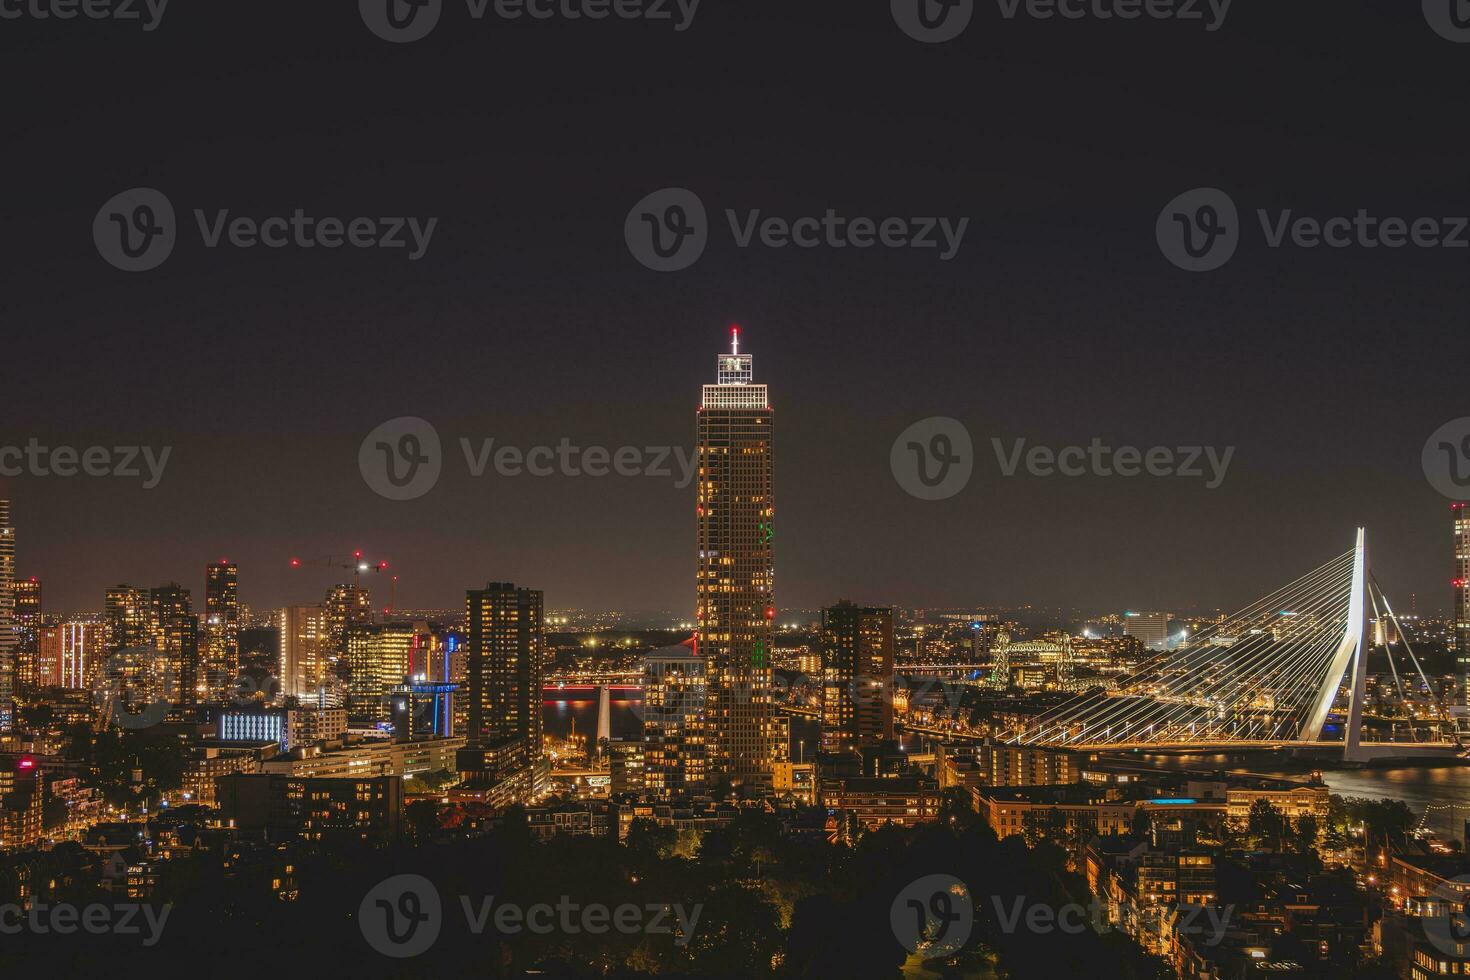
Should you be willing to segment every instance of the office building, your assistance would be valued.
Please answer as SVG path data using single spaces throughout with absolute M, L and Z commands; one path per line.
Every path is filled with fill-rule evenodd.
M 846 600 L 822 611 L 822 672 L 821 749 L 825 752 L 853 751 L 894 738 L 892 691 L 894 668 L 894 628 L 892 608 L 860 607 Z
M 697 578 L 698 651 L 707 664 L 706 732 L 711 780 L 758 793 L 770 791 L 774 763 L 784 757 L 773 720 L 771 656 L 773 622 L 776 612 L 773 587 L 774 565 L 773 415 L 766 385 L 753 383 L 752 356 L 740 353 L 738 328 L 733 330 L 731 353 L 717 355 L 717 384 L 704 386 L 698 417 Z
M 409 624 L 394 623 L 382 625 L 356 624 L 349 626 L 347 637 L 346 662 L 349 673 L 346 681 L 348 714 L 355 720 L 370 721 L 388 721 L 390 717 L 389 697 L 394 688 L 404 683 L 409 674 L 417 652 L 422 663 L 424 643 L 419 633 Z
M 283 752 L 319 742 L 343 739 L 348 730 L 348 715 L 345 708 L 259 708 L 229 709 L 220 713 L 217 720 L 217 739 L 222 742 L 255 744 L 274 741 Z
M 390 718 L 395 736 L 401 738 L 424 736 L 449 737 L 454 735 L 454 695 L 458 688 L 455 684 L 423 681 L 396 684 L 389 692 Z
M 1168 629 L 1170 614 L 1166 612 L 1126 612 L 1123 621 L 1125 635 L 1137 638 L 1148 649 L 1165 650 L 1169 638 Z

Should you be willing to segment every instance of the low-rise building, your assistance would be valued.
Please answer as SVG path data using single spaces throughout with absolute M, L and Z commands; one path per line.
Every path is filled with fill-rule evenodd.
M 221 820 L 239 830 L 294 833 L 304 840 L 385 844 L 397 839 L 401 831 L 403 808 L 402 778 L 390 774 L 357 778 L 297 777 L 281 774 L 234 774 L 217 779 L 216 789 Z

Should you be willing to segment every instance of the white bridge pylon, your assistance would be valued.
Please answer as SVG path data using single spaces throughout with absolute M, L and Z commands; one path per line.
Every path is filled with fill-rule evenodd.
M 1365 529 L 1359 528 L 1353 549 L 1262 599 L 1196 633 L 1186 645 L 1145 662 L 1109 687 L 1097 687 L 1043 714 L 1033 725 L 1009 738 L 1012 743 L 1105 748 L 1110 746 L 1282 742 L 1319 743 L 1345 678 L 1349 682 L 1344 751 L 1349 758 L 1359 758 L 1367 663 L 1367 605 L 1371 600 Z

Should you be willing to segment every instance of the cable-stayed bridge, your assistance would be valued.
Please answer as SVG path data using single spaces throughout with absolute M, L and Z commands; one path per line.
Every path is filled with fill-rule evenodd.
M 1231 748 L 1282 745 L 1340 747 L 1350 762 L 1397 756 L 1433 756 L 1459 753 L 1453 722 L 1444 712 L 1386 597 L 1377 586 L 1367 562 L 1366 532 L 1359 528 L 1353 549 L 1193 636 L 1186 645 L 1149 660 L 1119 679 L 1113 687 L 1086 692 L 1039 717 L 1033 725 L 1009 738 L 1009 742 L 1093 749 L 1157 748 Z M 1361 736 L 1365 697 L 1368 611 L 1372 607 L 1379 621 L 1391 623 L 1408 651 L 1414 670 L 1401 675 L 1391 654 L 1388 661 L 1401 703 L 1422 703 L 1432 721 L 1407 721 L 1406 741 L 1364 742 Z M 1341 740 L 1324 739 L 1335 704 L 1345 701 Z

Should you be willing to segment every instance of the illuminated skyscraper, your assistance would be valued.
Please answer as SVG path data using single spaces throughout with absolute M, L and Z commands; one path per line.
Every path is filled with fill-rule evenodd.
M 822 611 L 822 680 L 821 749 L 826 752 L 850 752 L 894 738 L 892 691 L 894 668 L 894 625 L 892 608 L 864 607 L 845 601 Z
M 107 651 L 111 655 L 126 648 L 141 646 L 149 641 L 151 601 L 147 591 L 124 584 L 106 590 L 104 619 Z
M 88 688 L 94 683 L 104 657 L 104 629 L 101 623 L 86 621 L 67 621 L 55 627 L 58 637 L 58 652 L 59 684 L 63 687 L 78 689 Z
M 388 696 L 393 689 L 403 684 L 415 659 L 422 660 L 425 642 L 412 625 L 403 622 L 380 625 L 359 625 L 349 627 L 346 658 L 349 674 L 347 681 L 347 706 L 350 718 L 371 721 L 387 721 L 390 716 Z
M 206 566 L 205 611 L 203 629 L 200 680 L 202 692 L 209 700 L 222 700 L 229 694 L 240 667 L 239 654 L 240 607 L 238 593 L 238 570 L 236 565 L 223 561 Z
M 155 649 L 161 653 L 164 670 L 154 693 L 175 705 L 192 705 L 198 703 L 199 640 L 199 620 L 192 612 L 191 592 L 175 582 L 150 590 L 151 609 L 150 628 Z
M 504 583 L 489 583 L 484 589 L 467 591 L 466 630 L 468 689 L 465 708 L 467 748 L 460 753 L 458 765 L 472 783 L 494 788 L 496 800 L 523 801 L 542 794 L 548 776 L 543 749 L 541 708 L 546 659 L 543 626 L 543 592 Z
M 717 384 L 705 385 L 698 417 L 697 582 L 698 651 L 707 661 L 706 733 L 711 780 L 764 792 L 770 788 L 774 763 L 783 756 L 773 718 L 771 683 L 771 640 L 775 606 L 773 587 L 774 498 L 773 493 L 773 418 L 766 385 L 753 383 L 752 355 L 739 353 L 739 328 L 732 328 L 732 352 L 717 356 Z
M 327 611 L 319 606 L 292 606 L 281 609 L 277 617 L 281 656 L 280 675 L 283 694 L 298 698 L 301 702 L 313 705 L 319 704 L 335 650 L 335 638 L 330 631 Z
M 333 639 L 333 661 L 345 655 L 348 633 L 351 627 L 372 624 L 373 614 L 370 591 L 359 586 L 340 584 L 329 590 L 324 604 L 327 615 L 328 632 Z
M 1461 704 L 1470 703 L 1470 506 L 1462 502 L 1452 503 L 1452 514 L 1454 545 L 1454 574 L 1453 578 L 1454 596 L 1454 639 L 1461 690 Z
M 9 500 L 0 499 L 0 734 L 11 731 L 14 725 L 15 650 L 18 644 L 13 589 L 15 578 L 15 532 L 11 522 Z
M 39 646 L 42 592 L 39 580 L 34 576 L 27 579 L 20 579 L 14 582 L 14 613 L 16 629 L 16 646 L 14 674 L 17 684 L 22 686 L 37 673 L 36 665 Z

